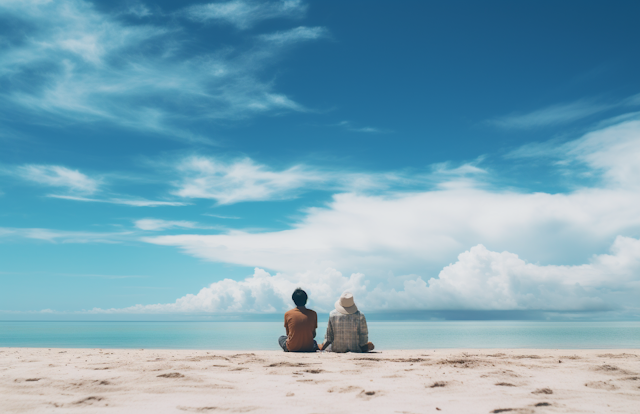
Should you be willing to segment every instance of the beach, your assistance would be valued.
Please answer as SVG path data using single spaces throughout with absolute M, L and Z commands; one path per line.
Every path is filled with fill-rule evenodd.
M 239 412 L 278 413 L 290 411 L 300 413 L 502 413 L 577 413 L 640 413 L 640 350 L 621 350 L 459 349 L 386 350 L 365 354 L 341 354 L 322 352 L 302 354 L 273 351 L 248 351 L 111 349 L 0 348 L 0 413 L 132 413 Z

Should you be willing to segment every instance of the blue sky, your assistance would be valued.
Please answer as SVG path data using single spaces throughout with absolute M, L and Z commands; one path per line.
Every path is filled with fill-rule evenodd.
M 352 291 L 361 307 L 370 312 L 443 310 L 594 313 L 637 318 L 640 283 L 640 93 L 640 62 L 636 50 L 638 2 L 372 2 L 302 1 L 152 2 L 24 1 L 0 0 L 0 318 L 108 317 L 280 312 L 290 306 L 289 294 L 296 285 L 308 289 L 313 307 L 326 312 L 344 290 Z

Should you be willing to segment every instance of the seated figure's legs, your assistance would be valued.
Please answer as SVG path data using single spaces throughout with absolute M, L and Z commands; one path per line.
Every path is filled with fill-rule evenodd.
M 288 350 L 286 346 L 287 336 L 284 335 L 279 337 L 278 342 L 281 348 L 286 352 L 288 352 Z

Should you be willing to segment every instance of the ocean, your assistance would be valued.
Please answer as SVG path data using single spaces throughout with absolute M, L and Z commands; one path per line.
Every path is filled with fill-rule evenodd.
M 0 321 L 0 347 L 87 348 L 201 349 L 234 350 L 278 350 L 277 338 L 285 333 L 282 322 L 50 322 Z M 460 348 L 532 348 L 555 349 L 607 349 L 640 348 L 640 322 L 556 322 L 522 321 L 373 321 L 368 323 L 370 340 L 375 344 L 377 350 Z M 326 323 L 319 323 L 317 339 L 321 342 L 326 329 Z

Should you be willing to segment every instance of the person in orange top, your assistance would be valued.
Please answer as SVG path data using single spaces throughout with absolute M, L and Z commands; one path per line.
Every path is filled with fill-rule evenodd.
M 281 336 L 278 341 L 285 352 L 315 352 L 318 348 L 317 342 L 314 339 L 316 335 L 317 323 L 317 316 L 316 312 L 305 307 L 308 297 L 305 291 L 298 287 L 293 293 L 292 298 L 296 307 L 286 312 L 284 316 L 284 326 L 286 330 L 286 336 Z

